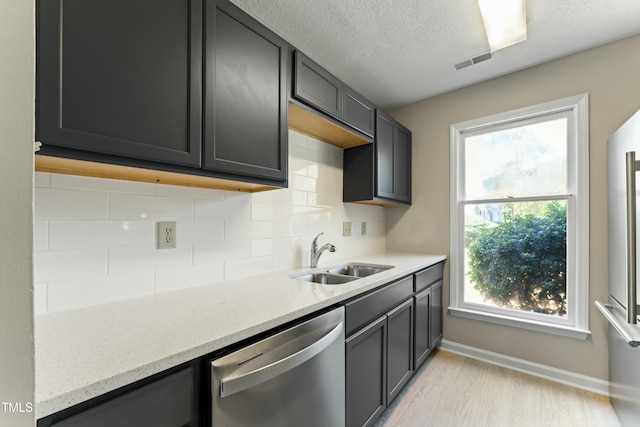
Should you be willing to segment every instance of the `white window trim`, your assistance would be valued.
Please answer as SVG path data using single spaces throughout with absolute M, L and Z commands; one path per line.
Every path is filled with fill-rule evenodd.
M 578 95 L 508 112 L 450 125 L 450 210 L 451 214 L 450 239 L 450 303 L 449 312 L 453 315 L 467 318 L 581 339 L 585 339 L 590 335 L 589 326 L 589 140 L 588 93 Z M 571 110 L 574 118 L 572 131 L 575 135 L 575 144 L 568 146 L 571 151 L 568 157 L 570 178 L 578 187 L 570 191 L 576 197 L 570 197 L 569 202 L 575 210 L 575 229 L 567 231 L 568 239 L 571 239 L 567 261 L 574 264 L 575 280 L 574 300 L 570 302 L 570 313 L 568 322 L 562 325 L 544 320 L 544 315 L 540 315 L 540 321 L 510 316 L 506 313 L 492 312 L 477 310 L 463 303 L 462 287 L 464 282 L 463 259 L 462 253 L 464 249 L 462 226 L 464 214 L 464 207 L 461 201 L 463 178 L 463 174 L 461 150 L 464 133 L 532 117 L 562 112 Z

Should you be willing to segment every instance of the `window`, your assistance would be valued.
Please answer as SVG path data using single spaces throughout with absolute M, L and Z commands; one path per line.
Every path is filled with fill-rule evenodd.
M 573 97 L 488 117 L 451 125 L 451 314 L 459 316 L 584 339 L 588 334 L 588 225 L 588 94 Z

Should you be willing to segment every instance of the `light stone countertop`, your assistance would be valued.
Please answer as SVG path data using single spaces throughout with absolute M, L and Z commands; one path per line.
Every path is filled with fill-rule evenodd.
M 392 269 L 345 284 L 325 286 L 293 279 L 289 277 L 310 270 L 306 268 L 283 271 L 164 293 L 70 311 L 40 315 L 35 317 L 36 417 L 41 418 L 167 369 L 189 361 L 306 315 L 348 299 L 446 259 L 443 255 L 385 253 L 351 258 L 342 262 L 359 262 L 392 265 Z M 341 263 L 324 264 L 317 271 L 323 271 Z

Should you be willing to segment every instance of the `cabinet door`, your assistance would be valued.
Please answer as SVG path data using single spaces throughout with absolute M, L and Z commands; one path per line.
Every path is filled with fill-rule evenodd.
M 346 340 L 346 426 L 351 427 L 371 426 L 385 409 L 386 405 L 386 367 L 387 317 L 383 316 Z
M 429 334 L 430 338 L 430 348 L 433 349 L 441 342 L 443 335 L 443 318 L 442 297 L 443 281 L 440 281 L 431 286 L 430 309 L 430 330 Z
M 425 361 L 431 350 L 430 340 L 431 318 L 430 312 L 431 298 L 431 288 L 427 288 L 414 296 L 415 304 L 415 319 L 414 326 L 415 330 L 414 337 L 414 365 L 416 369 Z
M 188 368 L 160 379 L 149 384 L 112 399 L 72 416 L 50 423 L 43 423 L 39 422 L 38 426 L 67 427 L 136 427 L 143 426 L 166 427 L 175 427 L 196 426 L 194 399 L 194 377 L 193 370 Z
M 226 0 L 206 0 L 205 52 L 205 126 L 204 169 L 283 181 L 287 178 L 287 65 L 288 46 L 286 42 Z
M 386 114 L 378 110 L 376 114 L 376 130 L 375 143 L 376 165 L 376 196 L 405 203 L 411 203 L 411 132 L 395 120 Z
M 378 110 L 376 120 L 375 156 L 376 172 L 376 196 L 391 199 L 395 199 L 394 182 L 394 172 L 395 156 L 394 143 L 395 127 L 393 119 Z
M 388 313 L 387 363 L 387 405 L 394 399 L 411 377 L 413 370 L 413 335 L 414 313 L 414 303 L 412 297 L 398 307 Z
M 411 152 L 411 132 L 403 126 L 396 122 L 394 137 L 394 192 L 396 200 L 411 203 L 411 173 L 412 169 L 411 164 L 412 159 Z
M 84 0 L 80 1 L 39 0 L 38 7 L 37 52 L 37 138 L 47 145 L 77 149 L 84 151 L 187 166 L 199 166 L 201 162 L 202 70 L 202 3 L 197 0 Z
M 370 136 L 374 137 L 375 125 L 375 106 L 356 92 L 350 88 L 345 86 L 344 88 L 343 109 L 343 121 L 352 127 Z
M 343 92 L 344 88 L 343 83 L 318 64 L 296 49 L 294 53 L 295 69 L 293 95 L 296 98 L 303 101 L 342 121 L 343 111 Z

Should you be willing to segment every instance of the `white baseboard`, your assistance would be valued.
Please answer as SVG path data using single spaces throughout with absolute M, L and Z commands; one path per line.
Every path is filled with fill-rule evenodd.
M 446 351 L 517 371 L 546 379 L 606 396 L 609 396 L 609 383 L 606 381 L 580 374 L 508 356 L 445 340 L 443 340 L 439 349 Z

